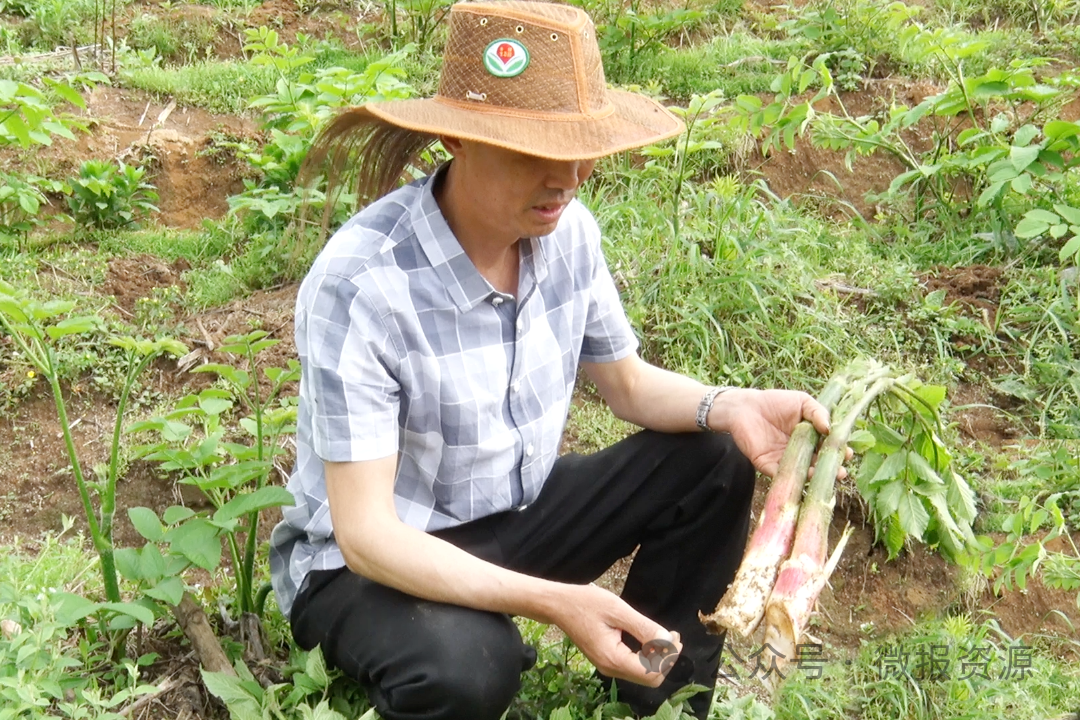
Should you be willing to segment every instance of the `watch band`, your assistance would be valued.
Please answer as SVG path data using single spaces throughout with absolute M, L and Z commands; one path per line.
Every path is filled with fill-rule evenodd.
M 707 420 L 715 400 L 718 395 L 733 389 L 733 386 L 720 386 L 710 388 L 702 398 L 698 405 L 696 417 L 696 423 L 699 429 L 703 431 L 710 431 Z

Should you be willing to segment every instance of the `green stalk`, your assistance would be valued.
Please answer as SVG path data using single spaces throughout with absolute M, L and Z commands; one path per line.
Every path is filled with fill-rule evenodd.
M 852 390 L 848 397 L 851 403 L 842 419 L 834 425 L 821 450 L 799 514 L 799 520 L 791 556 L 781 567 L 767 605 L 765 641 L 775 648 L 779 658 L 793 659 L 818 597 L 847 540 L 842 540 L 832 558 L 827 560 L 828 534 L 835 503 L 836 478 L 846 456 L 847 443 L 858 419 L 879 395 L 890 390 L 895 384 L 895 378 L 879 375 L 871 377 Z
M 259 511 L 249 513 L 248 531 L 242 569 L 244 577 L 242 589 L 238 586 L 241 597 L 241 605 L 245 613 L 253 611 L 254 606 L 251 594 L 251 586 L 253 582 L 254 562 L 257 551 L 257 535 L 259 523 Z M 261 463 L 264 459 L 263 434 L 263 407 L 257 367 L 254 356 L 249 343 L 247 350 L 248 360 L 254 386 L 254 393 L 253 400 L 249 396 L 248 401 L 255 413 L 256 419 L 256 430 L 257 458 Z M 264 473 L 257 480 L 256 488 L 261 490 L 269 473 Z
M 765 614 L 766 601 L 776 579 L 781 563 L 790 551 L 795 534 L 800 501 L 815 447 L 820 437 L 810 422 L 802 421 L 793 431 L 777 472 L 772 482 L 759 523 L 751 538 L 736 577 L 711 615 L 699 617 L 711 632 L 718 633 L 726 629 L 733 630 L 743 637 L 750 636 Z M 845 370 L 832 378 L 820 394 L 818 401 L 831 411 L 843 395 L 850 380 L 849 370 Z
M 65 442 L 81 501 L 83 505 L 93 543 L 99 555 L 106 598 L 111 602 L 121 602 L 120 594 L 114 560 L 111 538 L 103 534 L 94 510 L 87 485 L 79 462 L 70 428 L 59 382 L 55 370 L 54 356 L 47 347 L 45 351 L 49 361 L 49 371 L 48 376 Z

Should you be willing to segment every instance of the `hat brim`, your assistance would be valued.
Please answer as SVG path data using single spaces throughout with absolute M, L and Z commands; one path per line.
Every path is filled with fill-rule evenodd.
M 404 100 L 365 104 L 361 109 L 389 123 L 415 131 L 477 141 L 536 156 L 557 160 L 579 160 L 594 159 L 655 143 L 678 135 L 685 129 L 682 121 L 654 100 L 631 92 L 610 90 L 607 94 L 614 110 L 602 118 L 546 119 L 541 116 L 523 116 L 477 111 L 432 99 Z

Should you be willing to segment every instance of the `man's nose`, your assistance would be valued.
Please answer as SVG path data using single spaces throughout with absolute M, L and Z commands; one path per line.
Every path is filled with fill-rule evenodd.
M 547 183 L 549 188 L 571 191 L 576 190 L 591 174 L 595 161 L 591 160 L 575 160 L 571 161 L 552 161 L 549 166 Z

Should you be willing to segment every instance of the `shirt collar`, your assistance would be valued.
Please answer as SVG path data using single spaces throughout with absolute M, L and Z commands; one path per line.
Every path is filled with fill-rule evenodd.
M 434 186 L 450 164 L 446 163 L 422 181 L 420 194 L 409 211 L 420 247 L 460 311 L 465 312 L 498 293 L 478 271 L 461 246 L 445 219 L 434 196 Z M 528 296 L 534 286 L 547 277 L 547 266 L 543 238 L 527 238 L 521 249 L 521 277 L 518 285 L 523 298 Z

